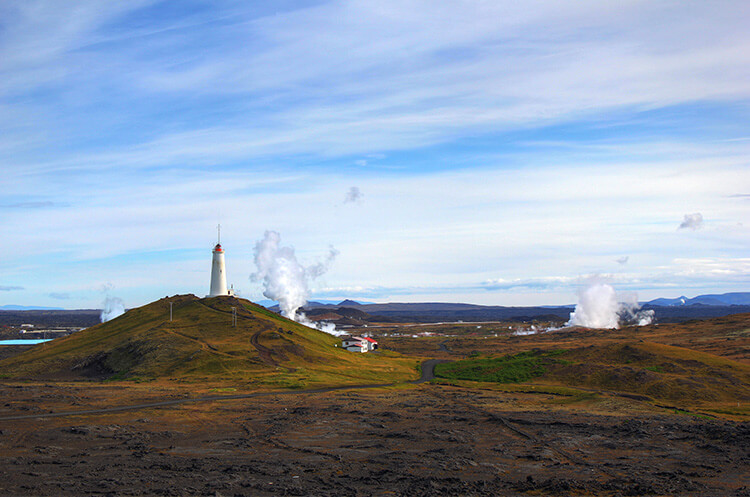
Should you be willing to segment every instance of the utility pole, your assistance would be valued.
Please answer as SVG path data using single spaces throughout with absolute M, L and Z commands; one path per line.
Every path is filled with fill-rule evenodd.
M 237 323 L 237 308 L 235 307 L 231 307 L 232 311 L 232 326 L 235 327 L 236 327 Z
M 172 322 L 173 318 L 173 314 L 172 310 L 173 308 L 173 304 L 171 301 L 170 304 L 170 322 Z

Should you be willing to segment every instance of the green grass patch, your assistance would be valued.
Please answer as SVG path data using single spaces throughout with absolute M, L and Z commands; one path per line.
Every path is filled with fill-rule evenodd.
M 750 417 L 750 410 L 746 407 L 741 407 L 743 408 L 737 407 L 739 408 L 724 408 L 704 409 L 709 412 L 714 413 L 721 415 L 725 415 L 745 417 Z
M 442 378 L 460 380 L 503 383 L 518 383 L 527 381 L 545 374 L 546 370 L 545 366 L 557 362 L 556 356 L 562 354 L 565 350 L 556 350 L 552 351 L 533 351 L 523 352 L 518 354 L 492 358 L 476 358 L 435 365 L 435 376 Z
M 646 366 L 642 369 L 648 370 L 653 372 L 662 373 L 664 372 L 662 368 L 659 366 Z
M 104 380 L 104 381 L 108 382 L 115 381 L 120 381 L 125 379 L 128 372 L 124 371 L 120 371 L 112 375 Z
M 680 409 L 674 408 L 673 411 L 674 414 L 677 414 L 690 416 L 695 418 L 707 420 L 712 420 L 716 418 L 712 416 L 699 413 L 692 412 Z

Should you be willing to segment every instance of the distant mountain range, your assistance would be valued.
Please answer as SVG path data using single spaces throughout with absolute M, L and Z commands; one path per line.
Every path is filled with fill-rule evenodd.
M 378 304 L 370 302 L 362 302 L 347 299 L 342 301 L 330 300 L 318 300 L 308 302 L 304 307 L 308 309 L 323 307 L 366 307 L 367 312 L 390 311 L 465 311 L 475 309 L 507 308 L 503 306 L 490 306 L 460 303 L 388 303 Z M 683 296 L 676 298 L 659 298 L 646 302 L 641 302 L 641 305 L 666 307 L 698 305 L 709 306 L 726 306 L 739 305 L 746 306 L 750 305 L 750 292 L 734 292 L 732 293 L 700 295 L 692 298 Z M 256 303 L 269 308 L 278 308 L 277 302 L 269 300 L 263 300 Z M 572 308 L 575 304 L 554 306 L 527 306 L 529 307 L 549 309 Z
M 342 301 L 336 300 L 331 300 L 320 299 L 308 302 L 304 307 L 311 308 L 329 306 L 351 306 L 368 305 L 373 304 L 372 302 L 356 301 L 347 299 Z M 254 301 L 254 302 L 267 308 L 277 307 L 279 302 L 266 299 L 264 300 Z
M 62 308 L 54 307 L 29 306 L 16 305 L 0 305 L 0 310 L 12 311 L 35 310 L 63 310 Z
M 489 306 L 460 303 L 388 303 L 380 304 L 364 303 L 351 300 L 338 301 L 311 301 L 302 308 L 312 318 L 320 318 L 330 312 L 332 321 L 335 313 L 342 323 L 355 319 L 360 321 L 399 322 L 439 322 L 508 320 L 513 321 L 567 321 L 575 305 L 510 307 L 500 306 Z M 654 309 L 658 320 L 662 322 L 676 322 L 692 319 L 704 319 L 737 313 L 750 312 L 750 292 L 746 293 L 730 293 L 719 295 L 703 295 L 692 298 L 682 297 L 674 299 L 663 298 L 641 303 L 645 309 Z M 278 312 L 280 307 L 274 302 L 270 302 L 269 309 Z M 361 311 L 367 316 L 353 315 L 345 309 Z
M 744 305 L 750 305 L 750 292 L 735 292 L 733 293 L 700 295 L 693 298 L 688 298 L 684 296 L 676 298 L 659 298 L 645 303 L 654 306 L 683 306 L 696 305 L 719 306 Z
M 378 304 L 369 302 L 346 299 L 342 301 L 334 300 L 321 300 L 311 301 L 304 305 L 305 309 L 346 307 L 357 308 L 371 314 L 386 315 L 392 313 L 399 315 L 417 313 L 447 313 L 451 316 L 455 313 L 482 314 L 492 311 L 503 310 L 505 315 L 512 308 L 514 315 L 532 315 L 555 314 L 561 316 L 576 305 L 515 307 L 491 306 L 457 303 L 392 303 Z M 750 292 L 734 292 L 732 293 L 700 295 L 692 298 L 683 296 L 676 298 L 659 298 L 646 302 L 640 302 L 644 306 L 667 307 L 702 306 L 750 306 Z M 1 305 L 0 311 L 62 311 L 62 308 L 53 307 L 11 305 Z M 270 300 L 260 300 L 255 303 L 274 310 L 278 310 L 278 303 Z M 525 309 L 530 312 L 521 312 Z
M 324 320 L 341 325 L 359 326 L 372 322 L 408 322 L 413 323 L 507 321 L 567 323 L 574 306 L 512 307 L 479 305 L 460 303 L 393 303 L 377 304 L 346 299 L 342 301 L 325 300 L 309 302 L 304 309 L 309 318 L 317 321 Z M 750 292 L 703 295 L 692 298 L 685 297 L 656 299 L 642 304 L 644 308 L 654 310 L 657 321 L 661 323 L 678 322 L 693 319 L 705 319 L 740 313 L 750 313 Z M 65 310 L 35 306 L 5 305 L 0 307 L 0 325 L 18 325 L 23 322 L 43 326 L 77 326 L 86 327 L 99 323 L 100 310 Z M 272 301 L 258 302 L 271 310 L 279 312 L 278 305 Z

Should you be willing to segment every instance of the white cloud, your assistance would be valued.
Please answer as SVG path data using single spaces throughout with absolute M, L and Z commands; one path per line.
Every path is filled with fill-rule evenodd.
M 635 106 L 641 110 L 710 99 L 746 99 L 750 94 L 746 83 L 750 37 L 746 29 L 748 13 L 736 4 L 678 6 L 630 1 L 615 5 L 593 2 L 562 3 L 545 1 L 519 7 L 510 2 L 442 4 L 431 2 L 381 2 L 376 9 L 368 2 L 326 3 L 267 16 L 239 11 L 229 3 L 215 2 L 214 11 L 201 20 L 188 12 L 177 18 L 159 19 L 145 29 L 120 21 L 129 12 L 149 7 L 149 2 L 78 3 L 68 17 L 76 20 L 64 28 L 59 27 L 59 4 L 41 2 L 32 10 L 19 3 L 5 11 L 14 28 L 0 46 L 8 95 L 49 89 L 113 106 L 115 96 L 126 104 L 116 109 L 120 118 L 136 123 L 152 115 L 140 101 L 168 103 L 167 92 L 180 92 L 198 99 L 229 98 L 238 104 L 224 109 L 223 118 L 198 121 L 188 128 L 150 122 L 148 137 L 127 145 L 132 163 L 159 158 L 159 163 L 251 157 L 279 150 L 333 154 L 406 149 L 490 130 L 542 125 Z M 99 122 L 78 121 L 81 130 L 94 131 Z M 695 18 L 701 18 L 700 36 L 693 35 Z M 70 109 L 80 106 L 75 100 L 64 102 Z
M 347 192 L 345 198 L 344 203 L 354 203 L 361 202 L 364 196 L 364 195 L 358 187 L 352 185 Z
M 114 280 L 135 303 L 139 286 L 150 296 L 171 288 L 153 275 L 157 265 L 174 287 L 202 289 L 201 251 L 212 243 L 213 227 L 221 216 L 231 257 L 245 275 L 250 273 L 249 248 L 265 229 L 279 229 L 304 258 L 307 248 L 332 243 L 342 252 L 326 286 L 443 297 L 523 300 L 508 289 L 534 299 L 567 298 L 568 283 L 585 274 L 611 270 L 612 261 L 631 253 L 625 285 L 675 284 L 707 284 L 707 267 L 687 279 L 688 266 L 672 262 L 689 255 L 717 262 L 722 255 L 737 260 L 750 241 L 749 220 L 740 192 L 750 191 L 750 143 L 734 135 L 745 132 L 750 54 L 749 12 L 740 3 L 556 2 L 327 2 L 285 8 L 214 1 L 204 12 L 177 6 L 167 19 L 149 2 L 14 2 L 0 5 L 5 30 L 0 45 L 0 166 L 3 180 L 0 252 L 0 273 L 41 292 L 79 296 L 78 289 L 104 277 Z M 699 238 L 675 234 L 674 223 L 695 204 L 712 216 Z M 356 210 L 344 208 L 339 200 L 348 187 L 346 201 L 368 196 Z M 80 267 L 81 280 L 67 283 L 62 266 Z M 704 116 L 695 104 L 733 109 Z M 710 273 L 734 286 L 737 273 Z M 485 291 L 482 282 L 495 282 L 495 293 Z
M 747 282 L 750 278 L 750 258 L 676 258 L 674 262 L 678 269 L 676 275 L 682 277 L 692 279 L 710 279 L 733 280 L 739 282 Z
M 678 229 L 690 229 L 694 231 L 699 229 L 703 227 L 704 220 L 701 213 L 695 213 L 693 214 L 685 214 L 683 222 L 679 225 Z

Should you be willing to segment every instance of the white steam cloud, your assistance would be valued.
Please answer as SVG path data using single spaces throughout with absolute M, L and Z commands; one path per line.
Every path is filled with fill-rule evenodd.
M 334 323 L 328 322 L 316 322 L 311 320 L 306 317 L 304 313 L 298 311 L 297 316 L 297 321 L 306 326 L 311 327 L 335 336 L 340 336 L 346 334 L 346 332 L 337 329 Z
M 120 298 L 109 296 L 108 295 L 103 303 L 103 308 L 100 315 L 100 319 L 102 323 L 106 322 L 115 318 L 125 313 L 125 310 L 123 302 Z
M 575 310 L 570 316 L 568 324 L 572 326 L 577 325 L 592 328 L 603 328 L 612 329 L 618 327 L 618 305 L 615 290 L 609 285 L 602 283 L 596 283 L 589 286 L 579 293 L 578 300 Z
M 307 267 L 302 266 L 296 259 L 294 248 L 281 246 L 281 237 L 279 233 L 274 231 L 266 231 L 263 239 L 257 242 L 254 251 L 254 255 L 257 272 L 250 276 L 252 280 L 262 282 L 264 290 L 262 295 L 278 302 L 283 316 L 309 326 L 314 324 L 298 311 L 308 300 L 310 294 L 309 283 L 326 272 L 338 253 L 334 248 L 330 247 L 329 252 L 323 261 Z M 312 326 L 330 333 L 329 328 L 322 329 L 326 326 Z
M 701 213 L 685 214 L 684 219 L 682 223 L 679 225 L 678 229 L 687 229 L 696 230 L 700 229 L 703 225 L 703 217 Z
M 619 328 L 620 324 L 634 324 L 640 326 L 644 326 L 652 323 L 654 318 L 654 310 L 641 310 L 635 295 L 630 296 L 623 301 L 619 301 L 616 291 L 611 285 L 601 282 L 594 282 L 579 293 L 579 299 L 574 312 L 570 314 L 569 326 L 581 326 L 590 328 L 613 329 Z

